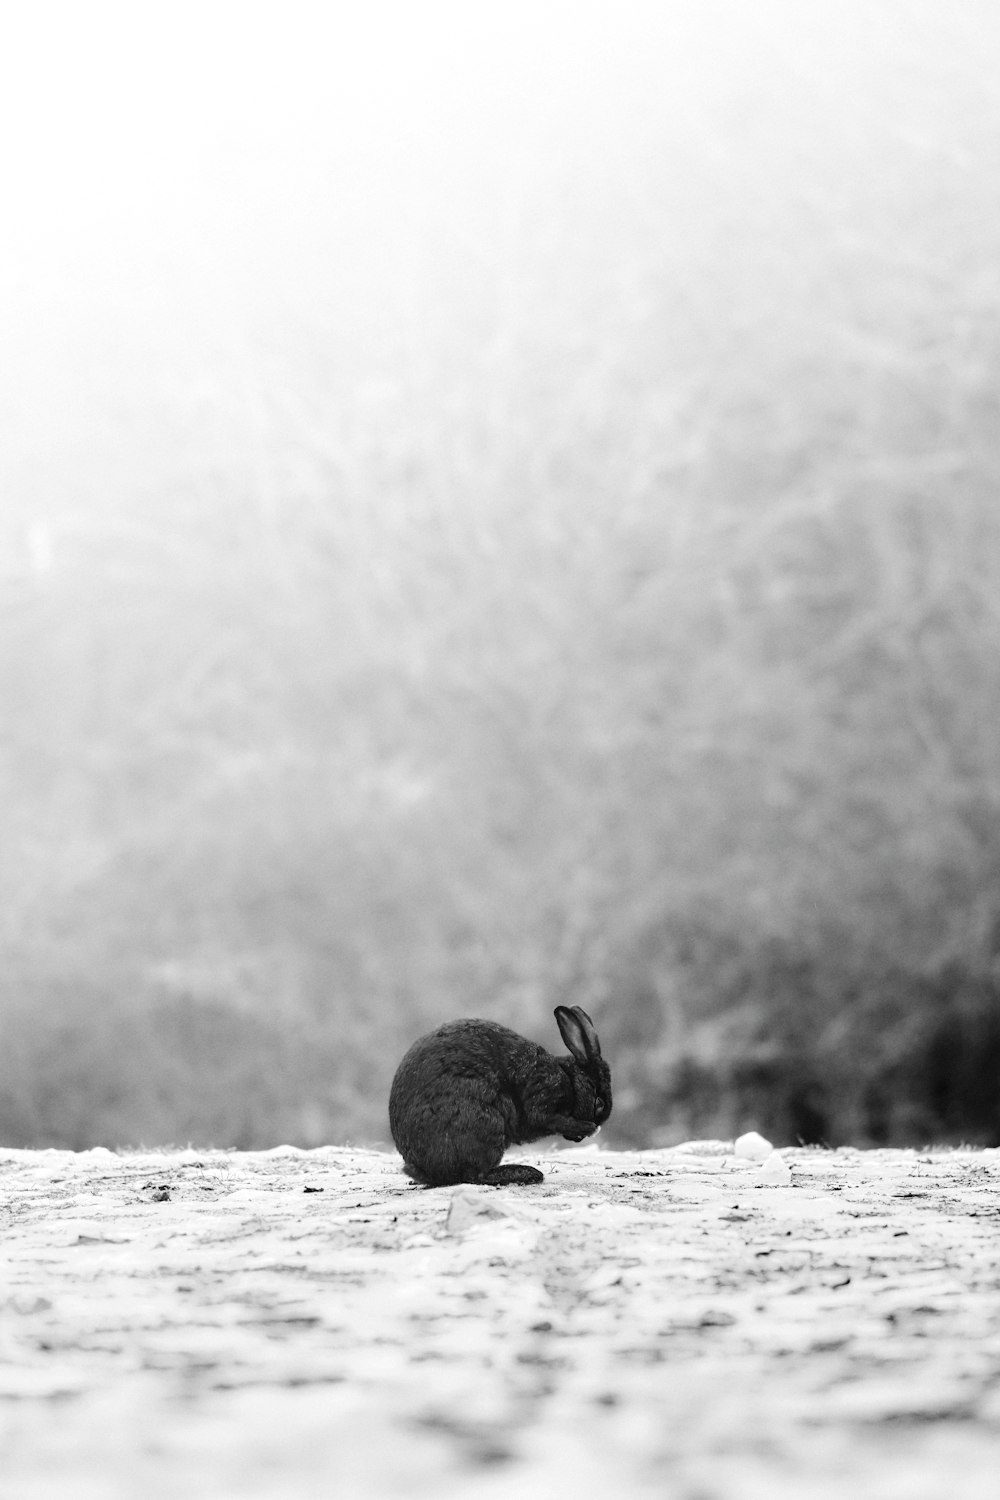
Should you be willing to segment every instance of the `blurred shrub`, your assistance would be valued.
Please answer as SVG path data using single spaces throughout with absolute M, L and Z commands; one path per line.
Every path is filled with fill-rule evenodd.
M 313 1146 L 334 1139 L 363 1139 L 370 1124 L 368 1104 L 358 1080 L 345 1077 L 342 1051 L 311 1034 L 214 1003 L 177 999 L 145 1010 L 93 994 L 86 1006 L 52 1004 L 44 1014 L 15 1013 L 8 1017 L 0 1079 L 0 1139 L 7 1145 L 83 1149 L 95 1144 L 111 1146 L 183 1144 L 259 1149 L 284 1141 Z
M 895 970 L 848 978 L 845 964 L 802 958 L 773 949 L 747 958 L 747 967 L 732 990 L 720 990 L 708 1014 L 696 1014 L 693 1024 L 670 1042 L 664 1032 L 650 1033 L 641 1049 L 621 1044 L 613 1013 L 608 1038 L 617 1056 L 614 1138 L 636 1145 L 710 1136 L 728 1139 L 752 1127 L 782 1144 L 863 1145 L 1000 1144 L 1000 983 L 973 977 L 951 964 L 933 980 Z

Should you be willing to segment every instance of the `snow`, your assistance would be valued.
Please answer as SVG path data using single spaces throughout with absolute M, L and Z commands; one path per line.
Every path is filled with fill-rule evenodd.
M 773 1152 L 772 1143 L 755 1131 L 750 1131 L 739 1136 L 734 1142 L 733 1153 L 735 1157 L 758 1161 L 763 1161 Z
M 148 1153 L 0 1151 L 0 1442 L 4 1500 L 187 1498 L 287 1500 L 318 1496 L 548 1497 L 579 1489 L 618 1496 L 919 1499 L 996 1497 L 1000 1429 L 1000 1152 L 770 1150 L 745 1155 L 731 1142 L 692 1142 L 669 1150 L 614 1152 L 590 1146 L 533 1156 L 547 1180 L 533 1188 L 415 1188 L 392 1153 L 353 1149 Z
M 772 1151 L 760 1162 L 757 1175 L 760 1181 L 781 1185 L 789 1185 L 792 1181 L 791 1169 L 780 1151 Z

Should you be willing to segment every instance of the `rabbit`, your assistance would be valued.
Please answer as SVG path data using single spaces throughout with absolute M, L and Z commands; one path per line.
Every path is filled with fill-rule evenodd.
M 570 1056 L 557 1056 L 499 1023 L 472 1018 L 450 1021 L 414 1042 L 401 1061 L 392 1083 L 389 1102 L 390 1129 L 408 1175 L 424 1187 L 469 1183 L 493 1185 L 536 1184 L 545 1180 L 541 1170 L 522 1164 L 499 1165 L 507 1147 L 556 1134 L 577 1142 L 594 1133 L 612 1112 L 611 1076 L 591 1019 L 580 1007 L 557 1007 L 553 1013 Z

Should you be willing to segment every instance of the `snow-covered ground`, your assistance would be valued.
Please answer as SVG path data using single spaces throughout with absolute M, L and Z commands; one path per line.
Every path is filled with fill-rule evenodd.
M 852 1500 L 995 1500 L 1000 1491 L 1000 1151 L 767 1151 L 704 1141 L 666 1150 L 624 1153 L 590 1148 L 519 1154 L 545 1168 L 540 1188 L 419 1190 L 402 1177 L 397 1156 L 364 1149 L 133 1153 L 0 1151 L 0 1489 L 4 1500 L 200 1497 L 457 1497 L 652 1496 L 701 1500 L 850 1496 Z

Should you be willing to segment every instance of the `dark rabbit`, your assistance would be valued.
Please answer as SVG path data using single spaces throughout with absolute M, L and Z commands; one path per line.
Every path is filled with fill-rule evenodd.
M 570 1056 L 558 1057 L 499 1023 L 475 1019 L 452 1020 L 414 1043 L 401 1061 L 390 1089 L 389 1116 L 392 1135 L 409 1176 L 427 1187 L 467 1182 L 494 1185 L 539 1183 L 544 1175 L 534 1167 L 518 1164 L 498 1165 L 507 1147 L 558 1134 L 577 1142 L 592 1134 L 610 1116 L 612 1105 L 610 1073 L 590 1017 L 579 1007 L 556 1007 L 554 1015 Z

